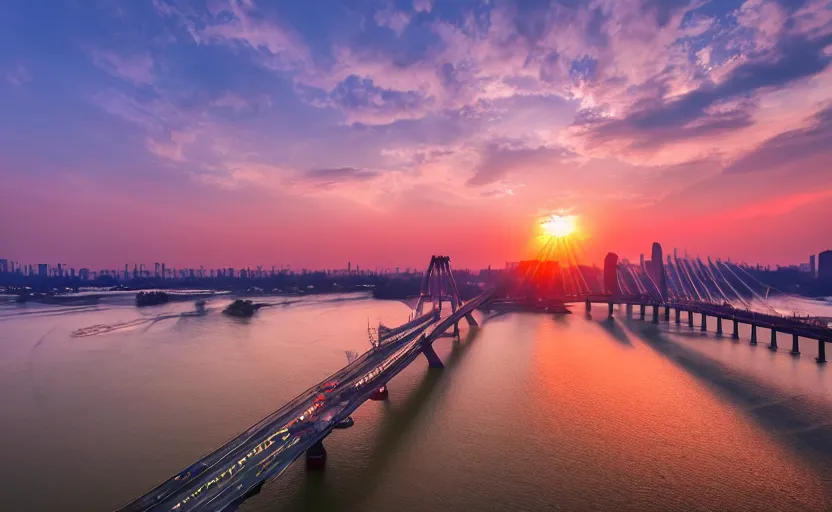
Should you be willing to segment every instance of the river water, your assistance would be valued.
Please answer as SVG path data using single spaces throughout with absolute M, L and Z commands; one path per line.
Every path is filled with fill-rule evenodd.
M 435 346 L 447 368 L 432 371 L 419 359 L 390 383 L 388 402 L 367 402 L 354 415 L 355 427 L 334 432 L 325 441 L 329 456 L 325 472 L 308 472 L 301 460 L 239 509 L 246 512 L 312 510 L 376 511 L 667 510 L 800 511 L 832 510 L 832 367 L 815 364 L 816 342 L 801 339 L 802 357 L 788 355 L 791 339 L 783 335 L 778 353 L 765 349 L 768 333 L 760 332 L 760 346 L 750 347 L 746 328 L 739 343 L 675 323 L 655 325 L 623 318 L 607 321 L 605 307 L 596 307 L 591 318 L 580 305 L 571 316 L 515 314 L 487 319 L 479 329 L 463 328 L 461 341 L 442 339 Z M 185 302 L 138 310 L 122 297 L 96 306 L 71 307 L 0 305 L 0 509 L 20 511 L 112 510 L 154 486 L 346 364 L 345 350 L 367 350 L 367 323 L 394 326 L 406 321 L 410 312 L 404 304 L 356 295 L 307 297 L 290 304 L 263 309 L 250 319 L 229 319 L 218 312 L 229 301 L 214 300 L 205 316 L 187 316 L 194 306 Z M 827 313 L 830 306 L 811 304 Z

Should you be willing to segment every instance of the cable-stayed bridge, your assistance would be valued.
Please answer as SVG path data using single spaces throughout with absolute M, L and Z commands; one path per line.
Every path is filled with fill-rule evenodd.
M 308 462 L 318 464 L 327 457 L 321 441 L 366 400 L 386 398 L 386 383 L 421 355 L 426 356 L 431 367 L 442 365 L 431 344 L 451 328 L 458 332 L 457 323 L 466 319 L 473 325 L 477 325 L 471 314 L 491 297 L 489 290 L 463 303 L 460 299 L 447 257 L 434 256 L 426 274 L 418 308 L 420 312 L 428 302 L 433 306 L 429 311 L 394 329 L 381 329 L 372 349 L 351 361 L 346 367 L 310 389 L 225 444 L 122 508 L 122 512 L 155 511 L 212 511 L 233 510 L 248 497 L 256 493 L 267 479 L 278 477 L 294 460 L 306 453 Z M 451 302 L 451 315 L 442 317 L 443 302 Z
M 826 363 L 825 344 L 832 340 L 832 332 L 827 319 L 782 316 L 769 304 L 750 279 L 742 277 L 744 269 L 720 262 L 680 259 L 669 261 L 667 265 L 635 265 L 617 262 L 617 258 L 606 257 L 602 287 L 593 287 L 577 265 L 560 266 L 541 261 L 522 271 L 517 286 L 500 291 L 488 290 L 467 301 L 461 299 L 448 256 L 433 256 L 423 279 L 421 293 L 411 321 L 394 328 L 380 327 L 372 348 L 362 355 L 348 355 L 349 364 L 220 447 L 120 509 L 124 512 L 164 511 L 229 511 L 260 490 L 265 481 L 277 477 L 304 453 L 309 467 L 322 465 L 327 455 L 322 441 L 365 401 L 386 399 L 388 382 L 422 354 L 433 368 L 443 364 L 432 348 L 434 341 L 452 329 L 452 335 L 459 335 L 458 322 L 465 320 L 472 326 L 477 325 L 472 314 L 474 310 L 515 305 L 521 310 L 550 311 L 549 306 L 584 302 L 589 313 L 593 303 L 605 303 L 612 318 L 616 305 L 624 307 L 628 318 L 632 316 L 634 307 L 640 308 L 640 319 L 646 320 L 648 308 L 652 308 L 652 322 L 659 323 L 661 310 L 669 323 L 672 311 L 679 325 L 684 312 L 692 329 L 696 317 L 701 330 L 708 330 L 708 317 L 716 319 L 716 334 L 722 334 L 723 320 L 733 323 L 732 338 L 739 339 L 738 324 L 743 323 L 751 325 L 751 344 L 757 345 L 757 328 L 768 329 L 771 334 L 770 349 L 777 350 L 777 332 L 793 335 L 792 354 L 799 355 L 799 337 L 818 340 L 818 363 Z M 539 294 L 541 281 L 548 293 Z M 443 317 L 443 303 L 451 307 Z M 559 285 L 550 287 L 549 279 L 554 279 Z

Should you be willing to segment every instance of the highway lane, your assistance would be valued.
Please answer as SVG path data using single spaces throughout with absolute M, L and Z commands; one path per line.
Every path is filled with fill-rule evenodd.
M 323 382 L 309 389 L 290 402 L 214 451 L 121 509 L 122 512 L 161 511 L 223 510 L 237 502 L 267 479 L 276 477 L 307 449 L 327 435 L 335 423 L 346 417 L 404 367 L 396 364 L 410 354 L 420 352 L 422 334 L 439 319 L 433 311 L 407 324 L 409 328 L 383 340 L 379 347 L 369 351 Z

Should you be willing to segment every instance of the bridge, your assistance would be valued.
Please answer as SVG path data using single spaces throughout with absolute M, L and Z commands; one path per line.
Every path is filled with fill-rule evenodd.
M 355 410 L 367 400 L 381 400 L 387 397 L 386 383 L 423 354 L 432 368 L 443 364 L 432 348 L 433 342 L 451 329 L 458 334 L 458 323 L 466 319 L 472 325 L 477 325 L 471 313 L 490 299 L 492 292 L 487 291 L 463 303 L 452 274 L 448 257 L 434 256 L 426 273 L 415 318 L 394 329 L 381 328 L 372 349 L 351 361 L 346 367 L 301 394 L 290 402 L 217 449 L 120 509 L 124 512 L 155 511 L 232 511 L 247 498 L 257 493 L 266 480 L 279 476 L 293 462 L 305 453 L 309 467 L 320 467 L 327 457 L 322 441 Z M 442 302 L 451 302 L 451 314 L 442 318 Z M 421 313 L 428 302 L 433 305 L 427 313 Z
M 724 320 L 733 323 L 732 339 L 739 339 L 739 323 L 751 325 L 751 345 L 757 345 L 757 328 L 769 329 L 771 333 L 770 348 L 777 351 L 777 332 L 790 333 L 793 337 L 791 354 L 799 355 L 799 337 L 818 340 L 818 363 L 826 363 L 825 344 L 832 340 L 832 329 L 820 318 L 784 317 L 772 311 L 768 313 L 735 307 L 723 291 L 723 303 L 703 299 L 707 290 L 734 287 L 735 283 L 705 282 L 699 275 L 688 272 L 686 283 L 676 275 L 675 287 L 666 287 L 667 274 L 650 274 L 607 260 L 604 271 L 604 289 L 601 293 L 577 286 L 571 293 L 542 297 L 485 291 L 467 301 L 461 299 L 448 256 L 433 256 L 425 274 L 413 319 L 395 328 L 380 327 L 372 348 L 363 355 L 352 357 L 347 366 L 311 388 L 242 433 L 122 508 L 121 512 L 172 511 L 231 511 L 260 490 L 265 481 L 277 477 L 304 453 L 310 470 L 325 465 L 326 451 L 322 441 L 335 429 L 351 421 L 350 414 L 368 400 L 384 400 L 387 396 L 387 383 L 420 356 L 424 356 L 430 367 L 442 367 L 442 362 L 431 346 L 434 341 L 445 335 L 459 336 L 458 323 L 465 320 L 472 326 L 477 325 L 472 314 L 475 309 L 494 309 L 565 313 L 567 304 L 584 303 L 589 313 L 594 303 L 604 303 L 611 318 L 616 306 L 624 306 L 628 318 L 632 316 L 634 307 L 639 307 L 641 320 L 646 320 L 647 308 L 652 308 L 652 323 L 659 323 L 661 310 L 667 322 L 674 311 L 677 325 L 685 312 L 690 327 L 694 328 L 694 317 L 699 314 L 701 330 L 706 331 L 708 318 L 716 318 L 716 333 L 721 336 Z M 443 306 L 450 302 L 450 314 L 443 317 Z M 749 304 L 737 293 L 740 304 Z M 584 277 L 572 281 L 587 283 Z M 688 288 L 697 289 L 697 297 Z

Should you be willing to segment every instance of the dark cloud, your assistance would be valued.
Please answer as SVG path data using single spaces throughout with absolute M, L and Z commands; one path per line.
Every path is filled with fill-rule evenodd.
M 564 157 L 569 155 L 568 151 L 559 147 L 513 147 L 496 143 L 487 146 L 482 153 L 479 165 L 475 170 L 475 174 L 467 181 L 467 185 L 473 187 L 485 185 L 498 181 L 514 171 L 523 171 L 531 169 L 550 169 L 561 162 Z
M 375 116 L 386 117 L 405 115 L 410 112 L 421 112 L 424 107 L 432 103 L 432 99 L 417 91 L 399 91 L 377 87 L 371 79 L 351 75 L 337 85 L 329 95 L 329 99 L 337 106 L 348 112 L 362 112 L 371 113 Z
M 754 150 L 735 161 L 725 169 L 725 173 L 746 173 L 768 170 L 789 164 L 793 164 L 826 153 L 832 153 L 832 104 L 825 109 L 817 113 L 811 120 L 810 126 L 806 128 L 793 130 L 782 133 L 764 142 Z M 832 163 L 827 170 L 832 177 Z
M 832 57 L 825 52 L 825 47 L 832 44 L 832 34 L 818 39 L 793 38 L 781 40 L 775 48 L 765 54 L 751 56 L 750 60 L 734 69 L 726 79 L 719 84 L 707 83 L 675 100 L 652 107 L 649 102 L 642 101 L 626 118 L 612 121 L 601 121 L 591 125 L 588 134 L 590 138 L 598 142 L 619 138 L 631 138 L 639 146 L 657 145 L 674 139 L 685 139 L 740 128 L 751 124 L 751 115 L 756 104 L 752 101 L 756 92 L 766 88 L 783 88 L 796 81 L 813 76 L 825 70 L 829 66 Z M 739 105 L 729 112 L 709 111 L 712 107 L 739 100 Z M 657 91 L 663 89 L 659 84 Z
M 331 186 L 338 183 L 351 182 L 362 182 L 371 180 L 378 176 L 378 172 L 369 170 L 351 167 L 343 167 L 339 168 L 315 169 L 304 172 L 302 176 L 302 180 L 314 184 L 324 186 Z

